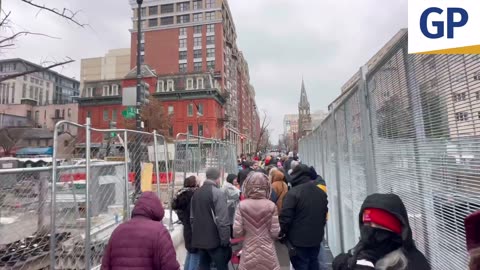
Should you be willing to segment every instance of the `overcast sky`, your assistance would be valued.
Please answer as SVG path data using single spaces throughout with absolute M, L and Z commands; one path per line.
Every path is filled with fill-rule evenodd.
M 259 108 L 266 111 L 271 121 L 271 127 L 274 135 L 271 141 L 276 144 L 279 134 L 283 132 L 282 120 L 284 114 L 297 112 L 302 75 L 304 77 L 306 88 L 312 111 L 327 110 L 327 106 L 339 95 L 341 86 L 400 29 L 407 26 L 407 0 L 364 0 L 360 1 L 348 0 L 229 0 L 238 36 L 237 42 L 249 63 L 251 79 L 257 94 L 256 98 Z M 2 8 L 6 11 L 12 11 L 13 26 L 18 30 L 26 30 L 48 34 L 60 38 L 54 39 L 37 36 L 21 37 L 14 48 L 4 52 L 1 58 L 20 57 L 36 62 L 47 60 L 61 60 L 68 56 L 78 61 L 82 58 L 102 56 L 111 48 L 130 47 L 131 10 L 127 0 L 33 0 L 40 5 L 44 3 L 61 9 L 82 10 L 78 17 L 81 22 L 88 23 L 88 27 L 82 28 L 45 12 L 37 14 L 37 10 L 17 0 L 2 0 Z M 58 71 L 79 78 L 79 61 Z

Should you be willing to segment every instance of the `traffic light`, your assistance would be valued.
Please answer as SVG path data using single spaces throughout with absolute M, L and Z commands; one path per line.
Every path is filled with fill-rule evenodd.
M 109 125 L 109 129 L 117 129 L 117 123 L 113 121 L 111 121 Z M 112 138 L 116 136 L 116 133 L 114 132 L 110 132 L 110 137 Z
M 142 82 L 140 86 L 140 93 L 139 102 L 142 104 L 148 104 L 149 102 L 150 93 L 149 90 L 149 85 L 147 83 L 143 82 Z

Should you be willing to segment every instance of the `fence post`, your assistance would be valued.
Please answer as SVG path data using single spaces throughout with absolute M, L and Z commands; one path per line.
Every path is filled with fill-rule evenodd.
M 157 132 L 156 130 L 153 131 L 154 141 L 154 158 L 156 175 L 157 193 L 158 197 L 161 198 L 160 182 L 159 173 L 158 157 Z
M 374 149 L 373 134 L 373 128 L 371 120 L 371 110 L 369 97 L 369 93 L 367 85 L 366 76 L 368 71 L 366 65 L 360 69 L 361 77 L 359 82 L 360 104 L 360 113 L 361 117 L 362 129 L 364 139 L 365 167 L 366 181 L 367 185 L 366 187 L 367 195 L 374 194 L 377 190 L 377 183 L 375 163 Z
M 56 247 L 56 191 L 57 169 L 57 161 L 58 139 L 58 128 L 61 123 L 62 122 L 58 122 L 54 128 L 53 140 L 52 169 L 52 174 L 51 197 L 51 217 L 50 224 L 51 228 L 50 239 L 50 269 L 55 270 L 56 255 L 55 257 Z
M 38 212 L 37 231 L 42 232 L 46 230 L 45 218 L 46 214 L 46 203 L 48 196 L 48 178 L 50 174 L 49 172 L 40 172 L 39 175 L 39 189 L 38 187 L 39 195 L 39 199 Z M 56 183 L 52 181 L 52 185 Z
M 126 129 L 124 132 L 124 158 L 125 166 L 124 170 L 125 176 L 124 197 L 124 214 L 123 218 L 124 222 L 128 220 L 130 216 L 130 212 L 129 191 L 129 160 L 128 139 L 128 133 Z
M 170 213 L 169 230 L 173 232 L 173 214 L 172 203 L 174 195 L 175 189 L 175 180 L 176 178 L 175 171 L 171 170 L 173 171 L 173 179 L 170 179 L 169 174 L 169 155 L 167 142 L 163 136 L 164 144 L 166 165 L 165 166 L 166 175 L 167 185 L 170 183 L 169 181 L 173 182 L 170 184 L 171 188 L 169 201 L 170 209 Z
M 91 176 L 91 134 L 91 120 L 88 116 L 86 119 L 86 198 L 85 203 L 86 215 L 85 238 L 85 243 L 84 247 L 85 255 L 85 264 L 86 262 L 85 269 L 90 270 L 90 233 L 91 223 L 90 225 L 91 219 L 90 198 Z
M 341 226 L 339 231 L 340 233 L 340 248 L 342 252 L 345 252 L 343 230 L 343 219 L 342 212 L 343 203 L 342 205 L 341 187 L 340 183 L 341 183 L 340 177 L 339 158 L 339 151 L 338 146 L 339 144 L 337 134 L 337 128 L 336 113 L 338 109 L 339 108 L 334 108 L 332 115 L 333 118 L 334 128 L 333 130 L 335 138 L 334 137 L 335 147 L 335 169 L 337 192 L 338 201 L 337 199 L 338 210 L 339 224 Z

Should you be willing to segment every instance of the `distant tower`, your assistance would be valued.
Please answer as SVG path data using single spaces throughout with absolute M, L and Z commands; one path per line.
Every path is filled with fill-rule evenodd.
M 310 105 L 308 101 L 307 94 L 305 88 L 304 82 L 302 77 L 301 96 L 300 101 L 298 106 L 299 112 L 299 119 L 298 123 L 299 127 L 299 137 L 302 137 L 308 134 L 312 129 L 312 125 L 310 111 Z

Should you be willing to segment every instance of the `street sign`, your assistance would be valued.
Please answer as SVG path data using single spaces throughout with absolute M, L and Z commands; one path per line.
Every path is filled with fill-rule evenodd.
M 136 114 L 136 108 L 134 107 L 126 107 L 128 108 L 122 111 L 122 116 L 126 119 L 131 119 L 135 118 Z

